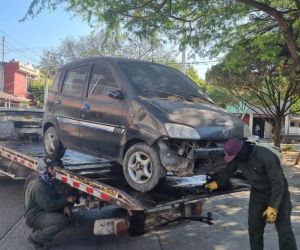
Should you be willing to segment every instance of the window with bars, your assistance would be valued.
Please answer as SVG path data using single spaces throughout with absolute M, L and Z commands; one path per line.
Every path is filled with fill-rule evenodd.
M 67 72 L 66 76 L 63 83 L 62 94 L 67 95 L 78 97 L 80 97 L 82 93 L 83 86 L 88 69 L 88 66 L 82 66 L 84 67 L 79 67 L 71 69 Z
M 106 95 L 108 89 L 114 89 L 118 88 L 118 87 L 111 71 L 108 67 L 108 66 L 103 63 L 99 63 L 93 66 L 93 67 L 88 90 L 88 97 L 94 97 Z

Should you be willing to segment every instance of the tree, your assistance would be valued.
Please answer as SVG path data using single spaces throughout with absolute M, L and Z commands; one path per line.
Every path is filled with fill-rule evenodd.
M 280 54 L 284 54 L 295 63 L 299 61 L 298 51 L 299 53 L 300 7 L 300 0 L 224 0 L 208 0 L 204 1 L 188 0 L 181 0 L 177 1 L 167 0 L 156 1 L 152 0 L 145 1 L 137 0 L 92 0 L 88 1 L 78 0 L 32 0 L 24 19 L 38 15 L 44 8 L 53 9 L 63 3 L 67 5 L 66 9 L 78 15 L 81 15 L 84 19 L 93 24 L 105 23 L 108 30 L 115 30 L 121 27 L 142 37 L 150 36 L 158 32 L 163 32 L 170 38 L 179 41 L 182 45 L 189 44 L 198 54 L 203 55 L 208 51 L 211 56 L 230 51 L 236 43 L 241 43 L 246 44 L 256 37 L 265 34 L 276 34 L 278 50 L 275 51 Z M 270 46 L 267 50 L 274 50 Z
M 140 38 L 134 34 L 115 32 L 111 31 L 108 35 L 103 31 L 94 31 L 87 35 L 76 38 L 70 36 L 61 41 L 61 45 L 56 49 L 52 49 L 52 52 L 45 51 L 41 60 L 41 67 L 43 71 L 50 70 L 51 76 L 55 73 L 58 67 L 62 66 L 64 64 L 75 60 L 93 56 L 99 56 L 122 57 L 146 60 L 159 61 L 169 61 L 174 58 L 172 49 L 166 49 L 162 41 L 154 37 L 149 41 Z
M 39 107 L 39 108 L 43 107 L 44 101 L 44 93 L 45 83 L 43 79 L 41 77 L 40 79 L 34 80 L 32 80 L 30 87 L 30 88 L 29 92 L 31 92 L 33 96 L 33 100 L 34 106 Z
M 274 144 L 280 147 L 281 132 L 281 128 L 284 122 L 284 117 L 292 112 L 300 111 L 296 105 L 300 100 L 300 87 L 299 68 L 295 65 L 288 65 L 284 57 L 275 59 L 271 56 L 265 57 L 264 52 L 257 46 L 257 42 L 262 42 L 259 36 L 257 40 L 247 46 L 236 45 L 235 49 L 225 57 L 223 62 L 215 66 L 206 74 L 209 81 L 222 86 L 228 90 L 232 94 L 255 111 L 256 109 L 270 118 L 274 131 Z M 291 112 L 292 106 L 296 108 Z M 265 45 L 261 47 L 265 49 Z
M 207 82 L 200 78 L 195 68 L 191 66 L 189 66 L 187 70 L 187 76 L 189 77 L 202 88 L 207 95 L 207 96 L 211 98 L 215 103 L 224 108 L 227 106 L 225 105 L 231 104 L 233 105 L 238 103 L 238 100 L 233 96 L 230 93 L 227 89 L 221 86 L 217 86 Z

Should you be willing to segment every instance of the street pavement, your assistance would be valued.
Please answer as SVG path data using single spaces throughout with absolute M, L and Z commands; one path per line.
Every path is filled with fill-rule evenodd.
M 159 249 L 168 250 L 194 249 L 209 250 L 233 250 L 237 249 L 249 250 L 247 226 L 247 213 L 249 191 L 215 197 L 208 199 L 204 207 L 204 213 L 212 212 L 214 219 L 214 225 L 207 225 L 203 223 L 186 221 L 169 225 L 161 229 L 154 230 L 142 236 L 135 237 L 125 236 L 118 237 L 112 236 L 92 236 L 93 220 L 102 216 L 107 212 L 97 209 L 80 212 L 74 215 L 74 220 L 67 229 L 58 235 L 53 242 L 49 245 L 49 249 L 67 249 L 74 250 L 81 249 L 88 250 L 92 249 L 127 250 L 155 250 Z M 23 217 L 23 189 L 24 181 L 16 181 L 4 176 L 0 176 L 0 250 L 8 250 L 22 249 L 29 250 L 34 248 L 26 241 L 30 231 L 26 226 Z M 293 227 L 299 250 L 300 248 L 300 168 L 290 167 L 285 167 L 284 170 L 289 182 L 293 206 L 292 219 Z M 278 241 L 276 231 L 274 225 L 267 225 L 265 232 L 265 249 L 275 250 L 278 249 Z

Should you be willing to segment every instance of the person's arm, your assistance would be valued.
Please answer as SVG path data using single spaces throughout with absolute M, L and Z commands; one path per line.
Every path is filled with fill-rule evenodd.
M 56 199 L 52 199 L 52 198 L 48 192 L 43 188 L 37 188 L 35 191 L 35 200 L 39 206 L 45 210 L 45 211 L 50 212 L 62 209 L 67 205 L 67 201 L 65 198 L 54 200 Z
M 228 164 L 227 165 L 218 175 L 217 174 L 216 180 L 206 184 L 205 187 L 211 191 L 221 188 L 228 185 L 230 177 L 232 177 L 237 170 L 238 169 L 238 165 L 236 163 L 232 162 Z
M 228 163 L 226 167 L 217 175 L 216 181 L 218 185 L 218 188 L 226 186 L 229 184 L 229 180 L 234 174 L 237 170 L 238 169 L 238 165 L 235 161 L 231 161 L 233 162 Z
M 271 186 L 271 196 L 269 204 L 269 206 L 275 209 L 278 209 L 283 198 L 283 197 L 285 190 L 285 179 L 283 171 L 281 165 L 280 161 L 277 155 L 270 151 L 270 153 L 267 157 L 263 158 L 265 159 L 264 165 L 265 165 L 266 172 L 268 176 Z

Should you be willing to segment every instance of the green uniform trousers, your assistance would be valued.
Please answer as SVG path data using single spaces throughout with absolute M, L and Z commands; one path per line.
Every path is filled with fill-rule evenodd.
M 33 229 L 33 230 L 30 236 L 35 241 L 40 243 L 44 243 L 52 241 L 52 240 L 56 234 L 57 234 L 61 231 L 68 225 L 68 221 L 67 217 L 60 213 L 54 212 L 50 212 L 48 213 L 43 213 L 41 214 L 31 222 L 28 226 Z
M 262 196 L 256 193 L 251 191 L 250 197 L 249 208 L 249 213 L 248 222 L 249 230 L 250 244 L 251 250 L 263 250 L 264 246 L 263 237 L 265 225 L 266 225 L 265 220 L 262 216 L 268 205 L 264 198 L 262 200 Z M 279 240 L 279 244 L 280 250 L 297 250 L 296 240 L 293 233 L 290 219 L 292 206 L 291 205 L 290 195 L 287 190 L 284 195 L 283 199 L 278 210 L 277 218 L 275 224 L 277 231 Z

